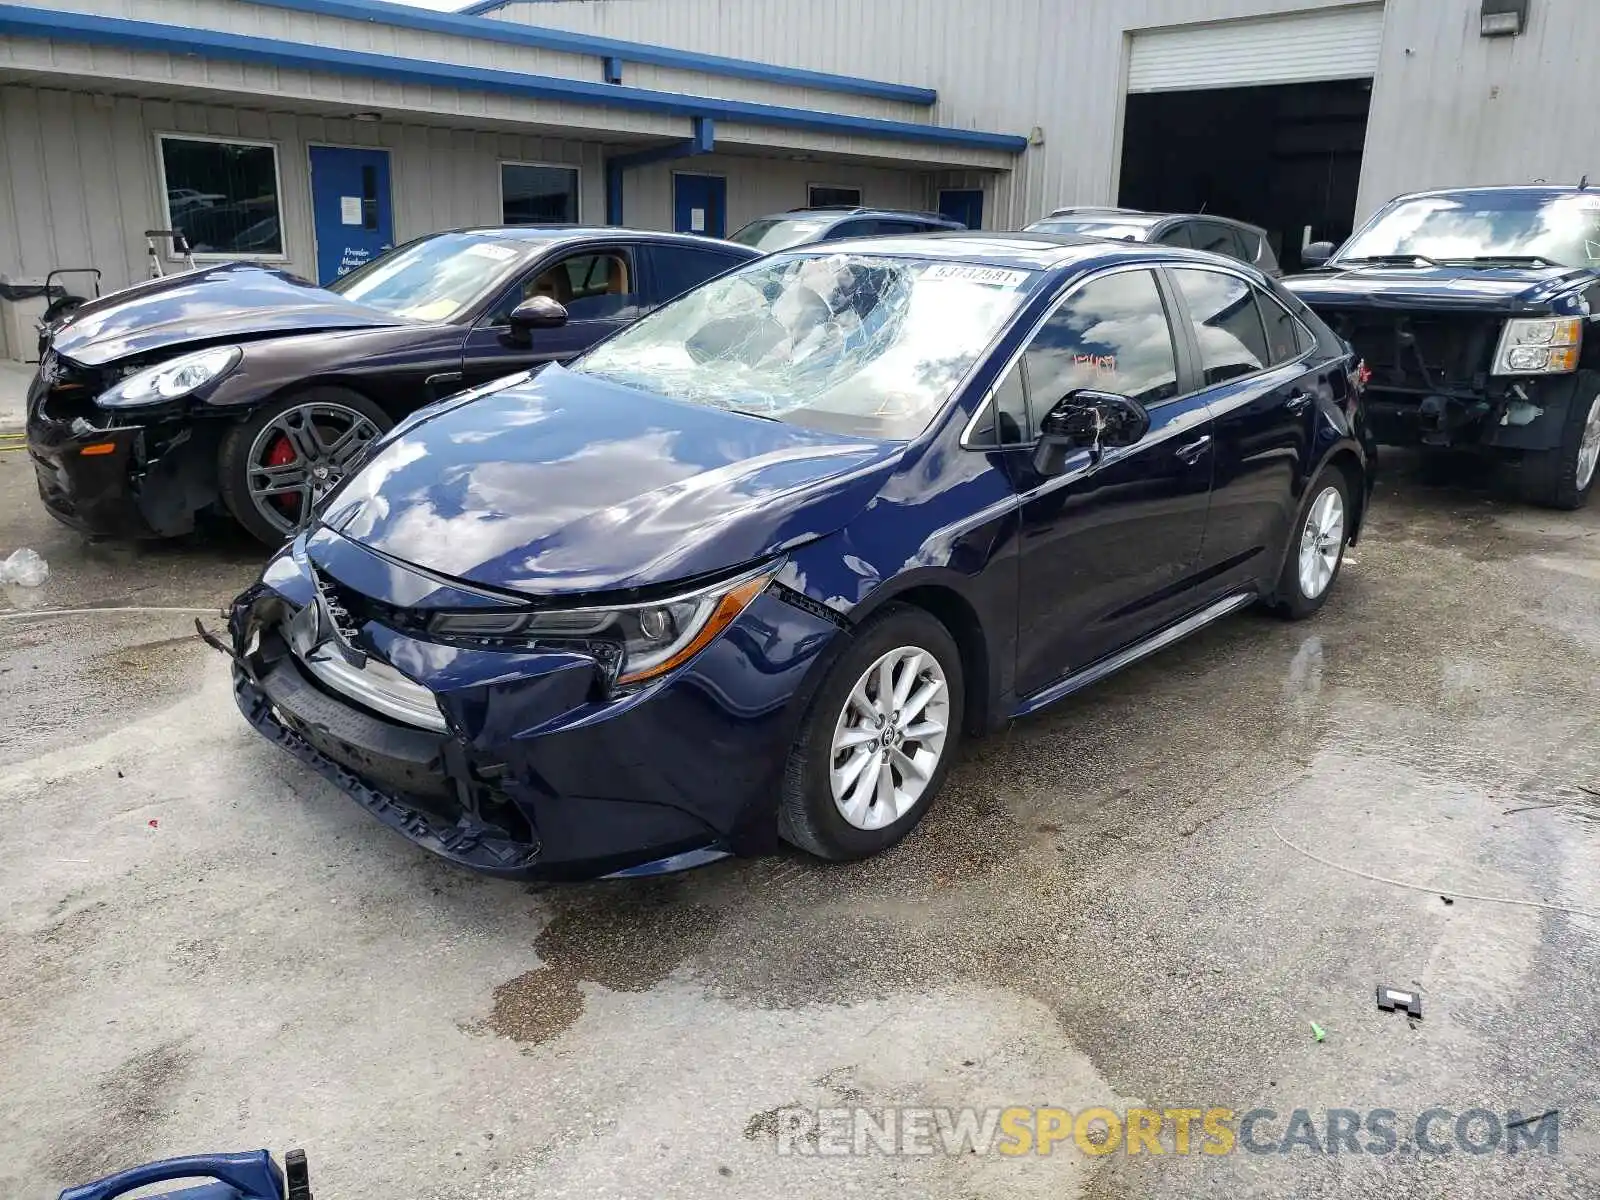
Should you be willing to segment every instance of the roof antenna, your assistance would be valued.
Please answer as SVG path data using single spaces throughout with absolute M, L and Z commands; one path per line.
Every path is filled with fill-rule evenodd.
M 1581 178 L 1578 187 L 1579 191 L 1584 190 L 1588 187 L 1589 178 L 1587 174 L 1584 174 Z

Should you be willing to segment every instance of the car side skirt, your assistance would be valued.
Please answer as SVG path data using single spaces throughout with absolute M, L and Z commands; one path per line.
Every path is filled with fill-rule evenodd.
M 1220 619 L 1256 601 L 1259 594 L 1253 589 L 1247 589 L 1229 595 L 1144 639 L 1064 677 L 1022 701 L 1012 714 L 1013 718 L 1031 714 L 1103 679 L 1151 654 L 1166 648 Z

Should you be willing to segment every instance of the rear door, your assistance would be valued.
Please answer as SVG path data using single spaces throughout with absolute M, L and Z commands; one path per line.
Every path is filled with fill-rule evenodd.
M 1212 417 L 1215 446 L 1214 487 L 1202 554 L 1202 568 L 1215 576 L 1214 587 L 1218 594 L 1252 581 L 1275 581 L 1280 553 L 1298 502 L 1298 492 L 1312 442 L 1318 384 L 1314 338 L 1290 311 L 1237 272 L 1201 267 L 1168 267 L 1179 300 Z
M 1207 409 L 1203 398 L 1185 394 L 1187 342 L 1174 339 L 1169 314 L 1171 299 L 1154 269 L 1114 269 L 1076 285 L 1059 301 L 997 390 L 995 402 L 1001 444 L 1020 436 L 1026 442 L 1005 457 L 1020 495 L 1023 526 L 1017 679 L 1020 694 L 1028 695 L 1163 626 L 1189 608 L 1190 579 L 1203 539 L 1211 476 Z M 1071 454 L 1061 475 L 1041 476 L 1033 466 L 1032 448 L 1042 416 L 1068 392 L 1084 388 L 1115 392 L 1140 400 L 1150 413 L 1151 429 L 1137 445 L 1107 449 L 1096 463 L 1087 450 Z
M 632 322 L 646 310 L 636 244 L 617 242 L 569 250 L 542 259 L 508 287 L 469 333 L 463 349 L 463 387 L 468 387 L 546 362 L 568 360 L 610 333 Z M 510 326 L 509 313 L 522 301 L 538 293 L 552 297 L 568 310 L 568 323 L 558 328 L 517 331 Z

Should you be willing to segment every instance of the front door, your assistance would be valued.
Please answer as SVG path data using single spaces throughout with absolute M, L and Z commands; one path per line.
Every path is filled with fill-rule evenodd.
M 545 362 L 570 360 L 602 338 L 638 319 L 647 309 L 636 248 L 623 242 L 575 250 L 540 261 L 513 284 L 469 333 L 463 348 L 463 376 L 459 387 L 471 387 Z M 560 327 L 522 330 L 512 327 L 508 315 L 520 302 L 534 295 L 546 295 L 565 306 L 569 320 Z
M 1031 438 L 1044 414 L 1059 400 L 1078 388 L 1112 392 L 1138 399 L 1150 413 L 1150 431 L 1135 445 L 1106 449 L 1096 461 L 1087 450 L 1072 452 L 1058 475 L 1039 475 L 1030 450 L 1007 455 L 1021 499 L 1022 539 L 1017 672 L 1018 693 L 1025 697 L 1173 621 L 1195 606 L 1192 581 L 1206 526 L 1212 471 L 1209 410 L 1203 398 L 1182 392 L 1179 350 L 1168 315 L 1169 299 L 1152 270 L 1138 269 L 1095 276 L 1069 293 L 1042 326 L 1017 364 L 1021 379 L 1008 377 L 1002 387 L 1024 386 Z
M 957 221 L 974 230 L 982 228 L 983 212 L 983 192 L 979 189 L 944 189 L 939 192 L 939 212 L 943 215 Z
M 318 280 L 324 286 L 390 248 L 394 245 L 390 184 L 389 151 L 363 148 L 313 146 L 310 150 L 311 183 Z
M 720 238 L 726 234 L 726 179 L 721 176 L 681 173 L 674 173 L 674 232 L 691 233 Z

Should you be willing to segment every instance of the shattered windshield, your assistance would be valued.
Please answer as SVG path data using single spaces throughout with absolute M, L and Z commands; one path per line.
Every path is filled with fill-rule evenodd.
M 838 432 L 885 439 L 908 439 L 921 431 L 1017 309 L 1038 273 L 952 262 L 834 253 L 766 259 L 701 287 L 595 348 L 572 367 L 578 372 L 685 401 Z
M 1335 261 L 1343 262 L 1411 256 L 1442 263 L 1536 259 L 1555 265 L 1586 267 L 1600 265 L 1600 193 L 1555 195 L 1514 192 L 1484 192 L 1422 197 L 1402 201 L 1385 210 L 1343 247 Z

